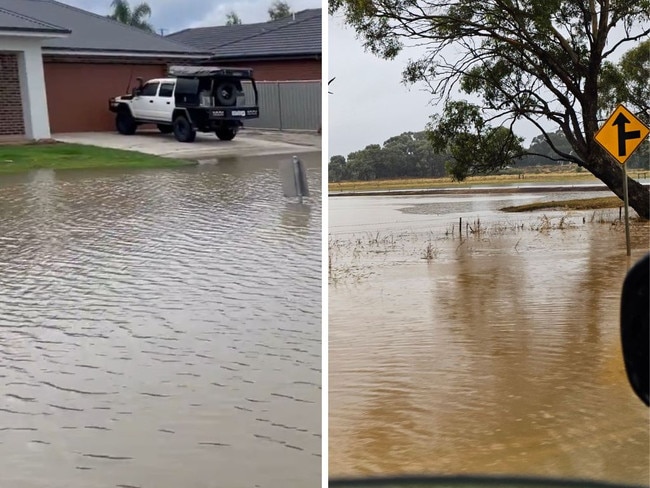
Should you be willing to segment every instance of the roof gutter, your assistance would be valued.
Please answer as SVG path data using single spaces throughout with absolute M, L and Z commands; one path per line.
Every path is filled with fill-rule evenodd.
M 210 57 L 210 61 L 220 62 L 239 61 L 274 61 L 297 60 L 322 60 L 322 53 L 298 53 L 300 54 L 280 55 L 276 54 L 260 55 L 242 55 L 238 56 L 234 55 L 225 56 L 213 55 Z
M 43 38 L 41 39 L 50 38 L 63 38 L 68 37 L 71 33 L 71 31 L 62 30 L 58 31 L 47 29 L 22 29 L 16 28 L 0 27 L 0 36 L 15 37 L 20 37 Z
M 84 56 L 119 57 L 146 58 L 156 58 L 191 59 L 206 59 L 210 57 L 210 53 L 178 53 L 156 52 L 145 52 L 127 51 L 115 50 L 111 51 L 107 50 L 90 50 L 50 48 L 44 46 L 42 49 L 44 55 Z

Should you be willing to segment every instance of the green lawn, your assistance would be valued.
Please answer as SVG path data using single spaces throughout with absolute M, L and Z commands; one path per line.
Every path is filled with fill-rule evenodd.
M 189 164 L 188 161 L 160 157 L 136 152 L 85 145 L 58 143 L 50 144 L 33 144 L 0 146 L 0 173 L 14 173 L 38 169 L 93 169 L 116 168 L 153 168 L 176 167 Z

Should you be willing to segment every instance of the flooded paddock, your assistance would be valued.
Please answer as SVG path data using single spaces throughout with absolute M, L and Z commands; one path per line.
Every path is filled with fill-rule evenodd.
M 321 159 L 318 153 L 300 155 L 306 165 L 312 195 L 302 206 L 283 197 L 277 168 L 281 156 L 222 161 L 218 164 L 168 170 L 67 172 L 39 171 L 28 175 L 2 176 L 0 187 L 0 465 L 2 486 L 18 487 L 258 487 L 315 486 L 320 483 L 321 461 Z
M 329 446 L 330 477 L 387 474 L 513 474 L 596 479 L 646 485 L 650 482 L 649 413 L 627 383 L 619 341 L 619 299 L 626 268 L 648 250 L 650 227 L 644 222 L 632 222 L 632 260 L 625 256 L 625 228 L 618 220 L 618 211 L 548 211 L 520 214 L 499 212 L 502 207 L 535 201 L 603 195 L 591 194 L 337 197 L 329 199 Z M 462 217 L 462 237 L 458 228 Z

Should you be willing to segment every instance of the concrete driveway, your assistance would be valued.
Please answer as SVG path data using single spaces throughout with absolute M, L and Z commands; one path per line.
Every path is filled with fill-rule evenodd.
M 321 135 L 313 132 L 297 132 L 267 131 L 252 129 L 242 129 L 233 141 L 221 141 L 213 134 L 198 133 L 194 143 L 182 143 L 177 141 L 172 134 L 162 134 L 157 131 L 142 131 L 130 136 L 121 135 L 115 132 L 62 133 L 53 135 L 53 139 L 61 142 L 81 144 L 135 151 L 165 157 L 190 160 L 204 160 L 231 157 L 246 157 L 270 155 L 293 154 L 321 151 Z

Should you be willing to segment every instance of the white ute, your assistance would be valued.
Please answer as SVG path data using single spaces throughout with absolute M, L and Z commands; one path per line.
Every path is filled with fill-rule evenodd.
M 134 135 L 138 126 L 144 124 L 155 124 L 162 133 L 173 133 L 179 142 L 191 142 L 195 139 L 197 131 L 214 132 L 220 140 L 232 140 L 245 120 L 259 117 L 259 111 L 256 88 L 251 69 L 245 68 L 231 68 L 179 66 L 168 69 L 170 77 L 152 79 L 144 83 L 138 78 L 139 84 L 130 94 L 111 98 L 109 102 L 109 109 L 116 114 L 116 128 L 119 133 L 126 135 Z M 241 84 L 246 81 L 251 82 L 254 95 L 254 104 L 248 104 Z

